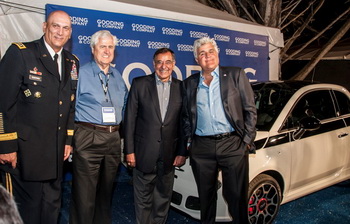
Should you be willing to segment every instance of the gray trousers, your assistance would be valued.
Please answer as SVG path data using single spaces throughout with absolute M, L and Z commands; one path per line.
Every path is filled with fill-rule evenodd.
M 162 224 L 166 223 L 167 218 L 171 200 L 174 181 L 174 170 L 168 174 L 164 174 L 162 164 L 163 163 L 159 162 L 152 173 L 144 173 L 134 168 L 133 173 L 134 199 L 135 208 L 136 216 L 136 224 Z

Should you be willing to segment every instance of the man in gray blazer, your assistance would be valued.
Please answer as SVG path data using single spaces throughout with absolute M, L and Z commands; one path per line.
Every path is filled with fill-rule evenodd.
M 183 96 L 184 108 L 184 130 L 188 145 L 191 165 L 197 185 L 199 195 L 201 216 L 201 223 L 215 223 L 217 192 L 217 182 L 218 170 L 222 170 L 223 186 L 223 195 L 228 205 L 229 212 L 235 224 L 243 224 L 248 223 L 247 206 L 247 194 L 249 181 L 248 172 L 248 157 L 249 151 L 254 152 L 254 140 L 256 133 L 255 127 L 256 119 L 256 110 L 254 100 L 254 94 L 248 80 L 242 68 L 219 66 L 218 48 L 216 42 L 212 39 L 205 37 L 194 41 L 194 58 L 203 70 L 189 77 L 183 82 L 184 90 Z
M 128 166 L 135 167 L 133 171 L 134 199 L 137 223 L 142 224 L 165 223 L 166 221 L 171 199 L 174 180 L 174 167 L 183 165 L 186 158 L 186 150 L 181 141 L 181 110 L 182 106 L 181 85 L 181 81 L 171 76 L 175 63 L 175 56 L 173 51 L 167 48 L 161 48 L 156 51 L 153 57 L 153 63 L 155 72 L 150 75 L 140 77 L 133 79 L 132 85 L 129 94 L 125 114 L 125 146 L 124 150 Z

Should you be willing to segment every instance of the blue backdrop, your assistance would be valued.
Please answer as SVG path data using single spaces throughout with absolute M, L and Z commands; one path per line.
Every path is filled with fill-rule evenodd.
M 134 77 L 150 74 L 153 70 L 152 58 L 155 51 L 161 47 L 167 47 L 173 50 L 176 56 L 176 66 L 174 70 L 174 75 L 182 80 L 201 69 L 194 60 L 193 51 L 193 41 L 204 36 L 210 37 L 215 39 L 220 50 L 220 64 L 224 66 L 238 66 L 244 68 L 248 77 L 251 81 L 255 80 L 264 81 L 269 79 L 268 44 L 268 37 L 259 35 L 200 25 L 182 22 L 177 22 L 168 20 L 101 11 L 55 5 L 46 4 L 46 15 L 55 10 L 64 10 L 71 16 L 73 31 L 71 40 L 66 47 L 73 53 L 78 56 L 82 65 L 92 59 L 90 45 L 90 39 L 92 34 L 99 30 L 105 29 L 116 35 L 119 41 L 116 50 L 116 56 L 114 62 L 117 68 L 121 73 L 128 86 Z

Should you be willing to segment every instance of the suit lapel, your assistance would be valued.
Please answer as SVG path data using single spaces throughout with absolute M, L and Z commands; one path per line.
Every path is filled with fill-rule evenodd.
M 223 104 L 224 110 L 227 111 L 228 109 L 228 100 L 226 96 L 227 96 L 229 88 L 230 83 L 231 85 L 230 78 L 229 74 L 220 67 L 219 68 L 219 76 L 220 88 L 220 92 Z
M 169 114 L 173 111 L 172 106 L 173 108 L 173 102 L 175 102 L 178 100 L 176 99 L 179 94 L 178 90 L 177 85 L 179 85 L 179 82 L 177 80 L 173 79 L 170 86 L 170 94 L 169 98 L 168 107 L 164 120 L 164 124 L 165 122 L 169 116 L 172 117 Z
M 190 86 L 189 91 L 190 89 L 190 98 L 189 96 L 190 102 L 190 106 L 192 117 L 192 124 L 194 124 L 193 127 L 196 127 L 197 119 L 197 97 L 198 87 L 200 79 L 200 73 L 197 73 L 197 77 L 191 80 Z M 192 131 L 194 134 L 195 130 L 195 129 L 193 129 Z
M 149 82 L 150 88 L 149 87 L 148 90 L 150 94 L 152 102 L 156 111 L 157 116 L 160 121 L 162 121 L 161 116 L 160 107 L 159 102 L 157 89 L 156 82 L 155 73 L 152 73 L 150 76 L 152 77 L 149 79 L 150 83 Z

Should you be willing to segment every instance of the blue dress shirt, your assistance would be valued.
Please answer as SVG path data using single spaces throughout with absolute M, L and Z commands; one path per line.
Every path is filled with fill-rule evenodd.
M 76 98 L 76 102 L 75 121 L 104 125 L 112 125 L 119 124 L 122 120 L 127 98 L 128 90 L 122 77 L 118 70 L 112 66 L 110 66 L 109 71 L 107 75 L 100 69 L 95 61 L 91 61 L 80 68 Z M 114 107 L 116 119 L 116 123 L 103 123 L 102 114 L 102 107 Z M 106 94 L 101 83 L 100 76 L 101 76 L 105 86 L 108 79 L 108 88 Z M 109 73 L 109 80 L 107 77 Z
M 222 102 L 220 90 L 219 71 L 219 66 L 210 74 L 214 77 L 208 87 L 204 82 L 204 78 L 201 74 L 197 92 L 197 127 L 194 134 L 201 136 L 215 135 L 234 131 L 234 129 L 226 118 Z

